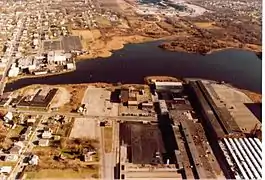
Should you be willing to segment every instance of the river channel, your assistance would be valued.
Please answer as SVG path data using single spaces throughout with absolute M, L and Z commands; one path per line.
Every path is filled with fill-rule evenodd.
M 145 76 L 156 76 L 163 75 L 181 78 L 200 78 L 226 82 L 240 88 L 247 89 L 256 92 L 261 92 L 262 80 L 262 61 L 257 57 L 255 53 L 247 51 L 234 49 L 229 49 L 220 51 L 204 56 L 197 54 L 192 54 L 181 52 L 171 52 L 163 50 L 157 47 L 160 42 L 148 42 L 150 43 L 134 44 L 128 44 L 122 49 L 114 52 L 112 56 L 107 58 L 99 58 L 91 60 L 86 60 L 78 62 L 76 71 L 64 74 L 52 76 L 35 78 L 21 79 L 12 83 L 7 84 L 5 91 L 10 91 L 34 84 L 47 84 L 51 85 L 58 84 L 68 84 L 91 83 L 99 82 L 114 83 L 120 82 L 123 83 L 143 83 Z

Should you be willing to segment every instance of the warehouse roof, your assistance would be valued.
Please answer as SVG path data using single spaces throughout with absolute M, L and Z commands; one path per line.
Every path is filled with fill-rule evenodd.
M 233 172 L 236 179 L 261 179 L 262 175 L 261 169 L 262 167 L 261 158 L 262 160 L 262 149 L 260 140 L 256 138 L 224 138 L 223 140 L 219 142 L 220 146 L 223 151 L 227 161 L 231 168 L 232 172 Z

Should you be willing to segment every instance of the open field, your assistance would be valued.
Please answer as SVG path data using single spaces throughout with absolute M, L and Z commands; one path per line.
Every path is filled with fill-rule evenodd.
M 66 86 L 66 90 L 67 90 L 71 97 L 70 96 L 70 101 L 67 101 L 69 102 L 63 105 L 65 106 L 62 106 L 59 110 L 59 111 L 64 112 L 69 112 L 73 110 L 76 110 L 80 104 L 81 101 L 83 97 L 86 87 L 85 85 L 73 85 L 71 86 Z
M 105 143 L 104 141 L 105 148 L 104 146 L 105 152 L 106 153 L 110 153 L 112 149 L 112 142 L 113 144 L 112 139 L 112 131 L 113 131 L 112 127 L 105 127 L 104 130 L 104 139 Z
M 110 103 L 110 98 L 111 92 L 105 89 L 101 88 L 91 87 L 91 86 L 86 89 L 84 97 L 82 101 L 82 104 L 85 104 L 87 109 L 87 110 L 86 114 L 93 115 L 105 115 L 116 116 L 118 113 L 118 106 L 115 104 Z
M 73 179 L 95 179 L 93 178 L 97 179 L 98 175 L 98 171 L 96 167 L 95 169 L 91 170 L 92 169 L 80 169 L 77 171 L 75 171 L 71 169 L 60 170 L 52 169 L 47 169 L 41 170 L 37 172 L 27 172 L 27 179 Z
M 98 137 L 98 129 L 97 124 L 98 124 L 96 119 L 88 118 L 77 118 L 76 117 L 75 122 L 70 135 L 70 138 L 82 138 L 84 137 L 93 139 L 97 139 Z

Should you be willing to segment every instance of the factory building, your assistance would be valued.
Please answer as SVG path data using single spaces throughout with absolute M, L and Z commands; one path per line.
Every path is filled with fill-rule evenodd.
M 62 65 L 66 64 L 66 60 L 67 60 L 66 56 L 63 51 L 49 51 L 47 55 L 47 60 L 49 64 L 53 64 Z
M 8 77 L 17 77 L 19 73 L 19 68 L 17 67 L 14 67 L 10 68 L 10 69 L 8 73 Z
M 230 168 L 231 172 L 235 179 L 262 179 L 262 149 L 261 142 L 259 139 L 255 138 L 224 138 L 218 142 L 221 149 Z
M 179 93 L 183 91 L 183 86 L 181 82 L 165 82 L 155 81 L 154 83 L 156 91 L 170 91 L 175 93 Z
M 18 60 L 18 67 L 22 70 L 29 69 L 27 70 L 31 71 L 36 69 L 36 59 L 33 58 L 33 57 L 30 57 L 26 58 L 22 58 Z
M 165 100 L 159 100 L 159 105 L 161 114 L 164 115 L 165 115 L 169 113 L 166 102 Z

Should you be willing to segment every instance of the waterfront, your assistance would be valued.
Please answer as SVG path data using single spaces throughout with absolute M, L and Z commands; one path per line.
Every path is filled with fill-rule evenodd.
M 56 84 L 69 84 L 92 83 L 98 82 L 113 83 L 121 82 L 122 83 L 143 83 L 145 76 L 156 76 L 163 75 L 181 78 L 201 78 L 219 81 L 224 81 L 233 85 L 239 88 L 245 89 L 261 93 L 261 67 L 262 63 L 255 53 L 242 50 L 231 49 L 219 51 L 205 56 L 180 52 L 171 52 L 163 50 L 157 47 L 160 42 L 149 42 L 151 43 L 133 44 L 128 44 L 122 49 L 114 52 L 112 56 L 107 58 L 98 58 L 93 60 L 81 61 L 76 64 L 77 68 L 76 71 L 64 74 L 46 77 L 21 79 L 7 85 L 5 90 L 8 91 L 14 90 L 33 84 L 47 84 L 51 85 Z

